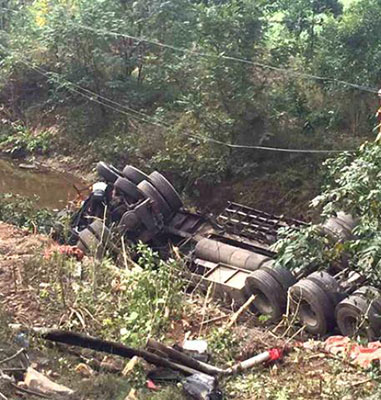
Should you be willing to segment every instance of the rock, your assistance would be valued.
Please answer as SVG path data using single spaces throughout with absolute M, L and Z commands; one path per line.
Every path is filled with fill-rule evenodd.
M 139 357 L 135 356 L 134 357 L 130 359 L 123 370 L 122 375 L 124 376 L 128 376 L 135 368 L 139 363 Z
M 124 400 L 138 400 L 138 394 L 136 389 L 131 389 L 129 393 Z
M 91 377 L 93 374 L 94 376 L 94 370 L 86 364 L 82 363 L 80 363 L 75 367 L 75 371 L 84 377 Z
M 30 367 L 29 367 L 25 375 L 23 383 L 29 388 L 40 392 L 46 394 L 53 394 L 70 395 L 74 393 L 73 390 L 62 385 L 56 383 L 52 381 L 41 373 Z
M 34 164 L 21 163 L 20 165 L 19 163 L 19 168 L 24 169 L 32 170 L 33 169 L 37 169 L 37 166 Z
M 105 356 L 101 362 L 100 365 L 101 368 L 111 372 L 118 372 L 123 370 L 124 364 L 123 360 L 116 358 L 112 356 Z

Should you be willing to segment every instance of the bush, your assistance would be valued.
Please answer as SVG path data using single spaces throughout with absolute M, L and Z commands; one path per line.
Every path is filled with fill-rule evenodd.
M 124 267 L 117 267 L 111 259 L 105 258 L 100 261 L 90 258 L 89 262 L 81 264 L 73 259 L 68 259 L 57 252 L 47 260 L 36 259 L 26 268 L 33 275 L 39 270 L 40 280 L 45 283 L 37 288 L 41 301 L 45 299 L 47 307 L 53 315 L 57 312 L 61 314 L 73 309 L 77 311 L 65 319 L 65 327 L 71 329 L 84 329 L 112 340 L 121 341 L 131 346 L 137 346 L 144 345 L 148 337 L 163 339 L 170 322 L 180 316 L 183 308 L 184 283 L 180 277 L 180 269 L 177 261 L 170 259 L 166 261 L 161 260 L 158 255 L 145 245 L 139 243 L 136 248 L 139 256 L 136 264 L 129 259 Z
M 8 193 L 0 194 L 0 220 L 7 223 L 13 224 L 22 228 L 25 228 L 31 231 L 47 234 L 51 233 L 57 217 L 55 212 L 48 209 L 37 209 L 35 204 L 38 204 L 38 197 L 30 198 L 24 197 L 20 195 Z

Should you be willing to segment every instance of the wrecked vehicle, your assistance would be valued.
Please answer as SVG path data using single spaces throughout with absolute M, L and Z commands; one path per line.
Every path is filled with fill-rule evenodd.
M 187 210 L 176 190 L 166 178 L 156 171 L 148 175 L 129 164 L 121 171 L 103 162 L 98 162 L 97 171 L 102 180 L 94 184 L 92 192 L 72 218 L 72 239 L 83 252 L 101 257 L 106 250 L 117 257 L 131 244 L 143 242 L 158 250 L 164 258 L 169 254 L 171 244 L 179 247 L 188 261 L 188 272 L 192 280 L 202 287 L 213 285 L 214 295 L 218 296 L 235 308 L 242 306 L 253 295 L 250 307 L 254 313 L 266 315 L 270 322 L 278 322 L 287 311 L 296 314 L 307 332 L 317 335 L 324 335 L 337 327 L 343 335 L 350 336 L 362 332 L 371 340 L 379 338 L 381 330 L 381 298 L 379 290 L 366 284 L 366 278 L 340 265 L 329 266 L 322 271 L 317 267 L 304 271 L 291 271 L 274 263 L 275 254 L 269 247 L 277 240 L 278 230 L 285 227 L 302 227 L 305 222 L 268 213 L 232 202 L 216 217 Z M 335 241 L 344 241 L 351 237 L 356 222 L 350 215 L 339 213 L 322 224 L 321 229 Z

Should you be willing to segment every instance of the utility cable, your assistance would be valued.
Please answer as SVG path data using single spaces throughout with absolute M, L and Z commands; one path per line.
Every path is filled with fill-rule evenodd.
M 167 49 L 188 54 L 192 56 L 197 56 L 211 58 L 223 59 L 251 65 L 258 67 L 296 76 L 306 79 L 336 83 L 353 88 L 358 90 L 377 94 L 379 89 L 357 84 L 334 78 L 305 73 L 287 68 L 274 66 L 271 65 L 237 57 L 224 55 L 223 54 L 215 55 L 185 48 L 171 45 L 147 38 L 142 37 L 138 37 L 124 33 L 94 28 L 90 26 L 70 21 L 68 24 L 105 36 L 124 37 L 139 42 L 143 42 Z M 9 8 L 0 7 L 0 9 L 8 10 L 16 13 L 20 13 L 20 10 L 17 11 Z
M 58 83 L 65 83 L 69 86 L 64 86 L 69 90 L 80 95 L 88 100 L 107 107 L 115 111 L 141 121 L 147 123 L 162 127 L 173 128 L 174 126 L 169 124 L 164 121 L 156 119 L 152 121 L 150 116 L 142 112 L 137 112 L 148 119 L 139 118 L 132 114 L 114 107 L 107 103 L 98 100 L 97 97 L 101 98 L 121 107 L 125 107 L 124 106 L 114 101 L 82 87 L 59 76 L 59 74 L 47 71 L 28 62 L 18 56 L 19 61 L 29 68 L 46 77 L 53 80 Z M 194 134 L 190 134 L 185 132 L 180 132 L 181 135 L 204 141 L 237 149 L 251 149 L 269 151 L 293 153 L 332 153 L 353 152 L 356 150 L 350 150 L 298 149 L 281 148 L 262 146 L 233 144 L 220 141 L 215 139 Z M 89 96 L 70 86 L 76 86 L 80 89 L 92 94 L 92 97 Z M 10 55 L 17 55 L 8 51 L 4 46 L 0 45 L 1 49 Z
M 230 148 L 241 149 L 254 149 L 259 150 L 272 151 L 292 153 L 338 153 L 349 152 L 353 152 L 356 150 L 331 150 L 317 149 L 319 150 L 313 149 L 299 149 L 279 148 L 263 146 L 251 145 L 246 145 L 232 144 L 220 141 L 215 139 L 193 134 L 189 134 L 183 133 L 190 137 L 200 140 L 208 141 L 217 144 L 226 146 Z
M 47 71 L 40 67 L 34 65 L 21 58 L 18 55 L 18 60 L 29 68 L 34 70 L 49 79 L 53 79 L 57 83 L 64 83 L 66 88 L 71 91 L 80 95 L 85 98 L 98 104 L 102 105 L 111 109 L 115 111 L 134 118 L 138 120 L 143 122 L 148 123 L 159 126 L 169 127 L 170 125 L 166 123 L 139 111 L 135 110 L 131 108 L 83 87 L 73 82 L 67 80 L 55 72 Z M 11 55 L 16 55 L 8 52 L 4 46 L 0 45 L 1 49 Z M 74 89 L 73 86 L 89 94 L 90 96 L 86 95 L 78 90 Z M 123 109 L 121 110 L 118 109 L 107 103 L 111 103 Z M 136 114 L 143 118 L 139 118 L 129 112 Z M 125 109 L 130 112 L 122 110 Z M 145 119 L 149 117 L 149 120 Z M 103 101 L 98 100 L 102 99 Z
M 211 58 L 223 59 L 247 64 L 262 68 L 297 76 L 306 79 L 310 79 L 320 81 L 326 81 L 336 83 L 354 88 L 355 89 L 372 93 L 378 93 L 378 89 L 372 88 L 362 85 L 352 83 L 337 79 L 336 78 L 324 77 L 312 74 L 305 73 L 290 69 L 252 61 L 250 60 L 221 54 L 219 55 L 215 55 L 198 51 L 166 44 L 155 40 L 142 37 L 138 37 L 127 34 L 104 30 L 105 29 L 97 29 L 86 25 L 70 22 L 71 25 L 99 34 L 127 38 L 139 42 L 143 42 L 171 50 L 188 54 L 192 56 L 197 56 Z

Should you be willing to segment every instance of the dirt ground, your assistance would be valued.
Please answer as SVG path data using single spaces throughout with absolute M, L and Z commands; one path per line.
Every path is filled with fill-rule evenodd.
M 291 332 L 286 325 L 276 328 L 256 326 L 258 321 L 253 317 L 248 316 L 228 332 L 228 337 L 215 342 L 211 349 L 212 353 L 211 362 L 222 366 L 223 354 L 234 349 L 235 361 L 242 360 L 273 347 L 279 347 L 289 349 L 282 361 L 271 365 L 265 365 L 255 368 L 244 374 L 222 380 L 220 384 L 227 399 L 342 399 L 342 400 L 379 398 L 377 393 L 379 371 L 378 367 L 365 371 L 347 362 L 318 350 L 308 350 L 301 346 L 298 340 L 308 341 L 309 337 L 300 337 L 290 338 Z M 9 323 L 17 323 L 26 328 L 34 326 L 51 326 L 59 323 L 60 315 L 52 315 L 44 306 L 36 290 L 39 280 L 38 274 L 25 273 L 25 269 L 31 257 L 43 253 L 44 249 L 52 244 L 51 240 L 43 236 L 31 234 L 15 227 L 0 222 L 0 291 L 1 311 L 5 316 L 0 325 L 1 342 L 9 344 L 0 346 L 0 370 L 3 366 L 1 360 L 20 348 L 16 333 L 8 328 Z M 35 367 L 55 381 L 71 387 L 76 393 L 71 399 L 87 400 L 94 399 L 134 399 L 127 396 L 134 384 L 129 377 L 123 377 L 120 372 L 126 361 L 116 358 L 106 358 L 116 367 L 112 373 L 109 368 L 97 368 L 102 362 L 106 365 L 104 356 L 86 351 L 74 350 L 50 345 L 39 340 L 32 340 L 27 350 Z M 179 341 L 188 331 L 189 338 L 211 337 L 211 331 L 220 332 L 231 317 L 232 313 L 201 297 L 194 297 L 187 299 L 189 306 L 182 319 L 173 322 L 168 333 L 168 341 Z M 139 388 L 136 395 L 138 399 L 185 399 L 180 388 L 173 384 L 161 386 L 157 392 Z M 18 390 L 0 378 L 0 391 L 7 399 L 33 399 L 37 397 Z M 77 367 L 81 364 L 92 365 L 91 377 Z

